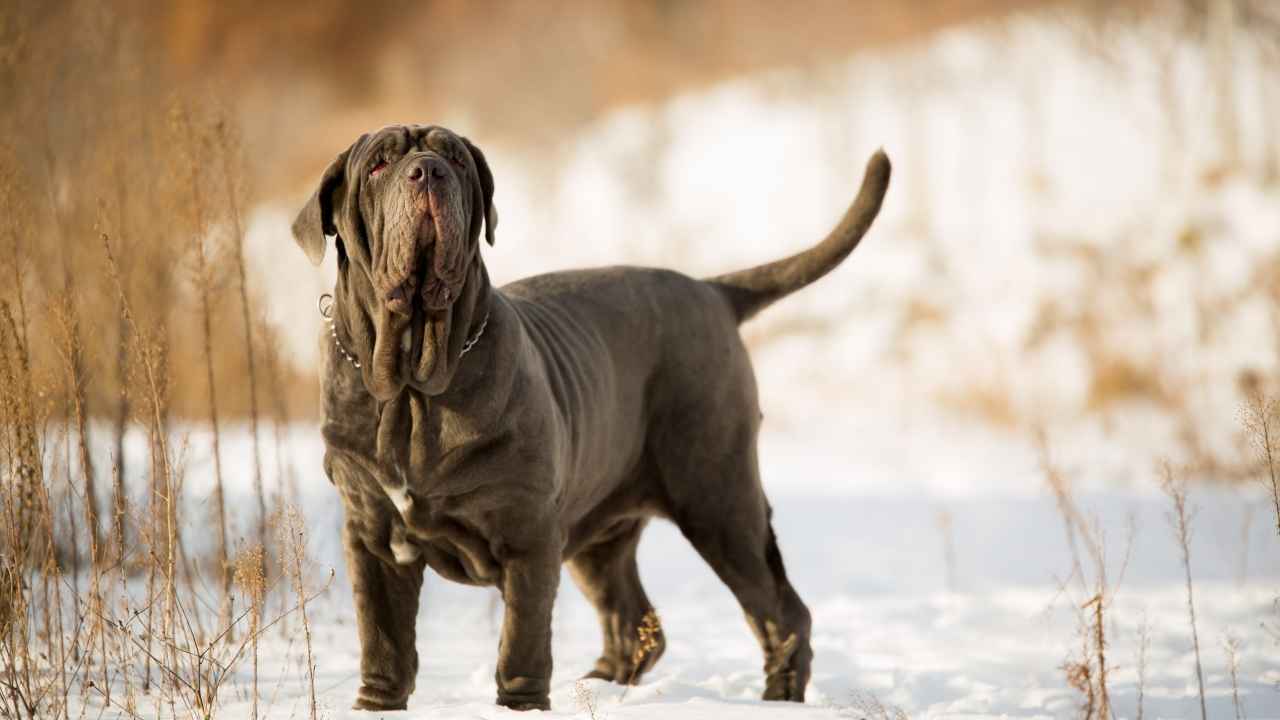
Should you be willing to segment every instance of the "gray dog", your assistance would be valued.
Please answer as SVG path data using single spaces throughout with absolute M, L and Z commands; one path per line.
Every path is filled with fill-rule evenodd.
M 811 667 L 810 613 L 787 579 L 757 468 L 756 436 L 761 419 L 753 370 L 737 326 L 766 306 L 828 273 L 851 252 L 876 216 L 889 181 L 890 165 L 882 151 L 870 159 L 860 192 L 834 231 L 812 249 L 770 264 L 702 281 L 668 270 L 622 267 L 548 274 L 494 288 L 480 254 L 480 231 L 492 245 L 496 220 L 493 177 L 482 152 L 467 140 L 441 127 L 391 126 L 360 138 L 331 164 L 292 227 L 296 240 L 317 265 L 333 236 L 339 266 L 323 372 L 325 470 L 342 495 L 345 511 L 344 541 L 355 596 L 363 681 L 354 707 L 361 709 L 403 709 L 415 686 L 415 621 L 425 566 L 458 582 L 499 587 L 505 606 L 496 670 L 497 703 L 516 709 L 549 709 L 551 621 L 562 561 L 599 613 L 605 648 L 588 676 L 632 684 L 659 659 L 665 645 L 637 571 L 636 550 L 643 529 L 654 516 L 673 521 L 738 599 L 764 652 L 765 699 L 803 701 Z

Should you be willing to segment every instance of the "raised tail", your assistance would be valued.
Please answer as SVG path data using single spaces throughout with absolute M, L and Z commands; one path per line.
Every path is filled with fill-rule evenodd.
M 838 224 L 821 242 L 809 249 L 783 259 L 751 268 L 706 279 L 707 283 L 720 290 L 733 307 L 739 322 L 743 322 L 771 303 L 815 281 L 833 269 L 853 251 L 878 214 L 890 180 L 891 165 L 883 150 L 879 150 L 868 161 L 861 187 L 856 197 Z

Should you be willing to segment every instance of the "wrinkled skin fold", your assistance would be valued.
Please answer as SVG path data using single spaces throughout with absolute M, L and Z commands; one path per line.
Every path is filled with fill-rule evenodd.
M 415 686 L 418 656 L 413 633 L 425 568 L 454 581 L 498 587 L 505 605 L 495 676 L 498 703 L 514 709 L 548 709 L 551 671 L 551 616 L 562 563 L 599 612 L 604 648 L 587 675 L 634 684 L 662 655 L 666 640 L 639 578 L 635 552 L 643 530 L 653 516 L 672 520 L 736 596 L 764 653 L 765 699 L 803 701 L 811 670 L 810 614 L 786 576 L 755 460 L 759 418 L 755 378 L 737 326 L 762 308 L 828 273 L 852 251 L 875 218 L 888 185 L 890 164 L 881 152 L 871 158 L 859 195 L 831 234 L 808 250 L 766 265 L 701 281 L 667 270 L 621 267 L 548 274 L 493 288 L 480 255 L 481 234 L 492 244 L 496 219 L 493 176 L 480 149 L 442 127 L 393 126 L 362 137 L 332 163 L 294 225 L 295 238 L 315 263 L 322 260 L 331 237 L 338 259 L 334 317 L 339 340 L 362 366 L 348 362 L 326 336 L 322 373 L 326 472 L 343 498 L 345 544 L 355 600 L 363 682 L 354 707 L 373 710 L 404 709 Z

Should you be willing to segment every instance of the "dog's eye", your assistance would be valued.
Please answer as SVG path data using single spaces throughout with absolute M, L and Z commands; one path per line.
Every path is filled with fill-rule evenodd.
M 375 177 L 380 173 L 387 167 L 388 163 L 384 160 L 381 160 L 370 169 L 369 174 L 370 177 Z

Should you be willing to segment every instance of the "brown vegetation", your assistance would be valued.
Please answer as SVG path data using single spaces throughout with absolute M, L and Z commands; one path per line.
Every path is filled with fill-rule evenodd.
M 1066 531 L 1072 562 L 1071 574 L 1062 582 L 1062 592 L 1071 600 L 1076 617 L 1076 627 L 1081 645 L 1078 655 L 1074 654 L 1063 665 L 1067 685 L 1081 694 L 1079 716 L 1084 720 L 1108 720 L 1114 714 L 1110 696 L 1109 673 L 1112 667 L 1107 654 L 1110 643 L 1107 637 L 1107 623 L 1115 618 L 1108 616 L 1114 597 L 1126 574 L 1136 528 L 1131 516 L 1128 527 L 1123 556 L 1115 580 L 1111 580 L 1106 533 L 1099 520 L 1085 520 L 1074 499 L 1070 481 L 1052 460 L 1047 436 L 1040 432 L 1036 437 L 1039 448 L 1041 467 L 1055 500 Z M 1146 626 L 1144 621 L 1140 628 L 1138 715 L 1141 716 L 1145 678 Z M 1082 543 L 1089 560 L 1089 570 L 1082 564 L 1079 547 Z M 1073 579 L 1086 599 L 1080 602 L 1072 587 Z
M 337 0 L 279 5 L 238 0 L 224 3 L 184 2 L 144 14 L 139 21 L 148 33 L 167 39 L 161 55 L 181 78 L 213 76 L 219 85 L 239 87 L 245 112 L 263 120 L 247 128 L 246 140 L 257 150 L 253 173 L 276 193 L 312 179 L 331 158 L 316 155 L 314 147 L 338 148 L 370 126 L 421 118 L 446 119 L 464 114 L 472 132 L 487 137 L 503 137 L 528 146 L 557 145 L 603 111 L 627 104 L 654 101 L 741 74 L 784 65 L 810 66 L 841 58 L 857 50 L 899 42 L 960 22 L 1048 3 L 1044 0 L 953 0 L 939 3 L 813 2 L 800 13 L 792 6 L 760 0 L 718 0 L 700 3 L 640 3 L 618 0 L 595 2 L 521 0 L 494 5 L 453 1 L 418 4 L 400 1 L 361 6 L 358 12 Z
M 6 209 L 0 222 L 0 246 L 6 259 L 6 288 L 0 295 L 15 308 L 36 379 L 51 392 L 50 411 L 59 416 L 116 419 L 117 434 L 131 411 L 128 325 L 122 322 L 115 291 L 108 282 L 98 233 L 111 233 L 117 250 L 120 278 L 139 325 L 166 347 L 168 419 L 206 419 L 210 406 L 206 360 L 220 390 L 217 407 L 224 416 L 246 417 L 253 401 L 246 383 L 228 381 L 251 376 L 248 346 L 271 346 L 275 334 L 252 309 L 236 315 L 217 303 L 223 287 L 237 275 L 246 192 L 243 153 L 230 140 L 234 115 L 208 99 L 218 97 L 207 87 L 176 82 L 144 20 L 129 14 L 132 5 L 68 1 L 51 3 L 17 2 L 0 9 L 0 93 L 8 99 L 0 113 L 0 201 Z M 280 368 L 282 393 L 296 415 L 314 405 L 314 383 L 285 362 Z M 211 353 L 204 349 L 202 324 L 182 321 L 209 303 L 208 334 Z M 86 478 L 95 478 L 88 456 L 79 460 Z M 242 290 L 242 302 L 257 303 L 253 287 Z M 77 435 L 86 438 L 90 428 L 77 420 Z M 246 343 L 245 316 L 254 321 Z M 94 506 L 90 511 L 96 521 L 103 513 Z
M 1195 659 L 1196 678 L 1199 692 L 1201 719 L 1206 720 L 1205 691 L 1198 633 L 1196 621 L 1190 551 L 1191 521 L 1195 511 L 1188 506 L 1186 480 L 1176 477 L 1172 468 L 1166 463 L 1162 469 L 1161 488 L 1169 499 L 1172 507 L 1168 515 L 1170 526 L 1181 553 L 1181 561 L 1185 576 L 1185 586 L 1190 629 Z
M 1264 399 L 1258 392 L 1249 394 L 1243 415 L 1243 424 L 1250 443 L 1254 448 L 1261 470 L 1259 477 L 1270 498 L 1276 524 L 1277 533 L 1280 534 L 1280 401 L 1273 399 Z
M 118 544 L 114 555 L 103 553 L 84 572 L 75 566 L 76 554 L 65 549 L 76 533 L 60 528 L 59 508 L 74 509 L 76 496 L 83 507 L 84 477 L 70 461 L 43 471 L 40 449 L 59 442 L 68 448 L 75 434 L 70 421 L 58 428 L 35 414 L 44 391 L 31 382 L 24 366 L 25 344 L 7 303 L 0 304 L 0 438 L 0 603 L 0 716 L 18 719 L 67 718 L 97 709 L 132 717 L 157 716 L 217 717 L 221 691 L 251 650 L 254 666 L 254 711 L 257 715 L 257 647 L 260 636 L 284 615 L 300 612 L 309 634 L 305 606 L 328 587 L 307 588 L 301 576 L 305 561 L 305 529 L 296 511 L 288 513 L 283 545 L 288 556 L 294 604 L 264 623 L 260 619 L 265 598 L 280 578 L 268 579 L 261 570 L 266 565 L 261 547 L 243 554 L 236 566 L 236 577 L 248 601 L 244 610 L 230 618 L 211 610 L 219 604 L 204 596 L 204 581 L 190 569 L 177 529 L 189 523 L 182 517 L 183 449 L 175 451 L 165 420 L 164 348 L 135 321 L 129 301 L 120 304 L 131 330 L 129 350 L 141 372 L 139 395 L 150 447 L 151 497 L 142 507 L 121 506 L 137 528 L 141 547 L 130 555 Z M 108 238 L 104 238 L 107 275 L 119 284 L 118 266 Z M 87 575 L 88 588 L 79 588 L 80 576 Z

